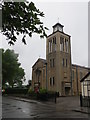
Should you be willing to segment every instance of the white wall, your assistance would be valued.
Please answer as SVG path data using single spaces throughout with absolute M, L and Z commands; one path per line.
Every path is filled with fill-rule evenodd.
M 85 81 L 81 83 L 82 92 L 82 96 L 90 96 L 90 91 L 87 90 L 90 90 L 90 84 L 87 88 L 88 81 Z M 83 85 L 84 83 L 84 87 Z

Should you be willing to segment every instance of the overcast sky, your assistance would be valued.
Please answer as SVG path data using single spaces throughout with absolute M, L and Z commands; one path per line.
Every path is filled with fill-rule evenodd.
M 48 35 L 52 33 L 53 29 L 52 30 L 52 26 L 58 22 L 58 18 L 59 18 L 59 22 L 63 25 L 64 25 L 64 32 L 70 35 L 71 35 L 71 45 L 72 63 L 75 64 L 81 65 L 84 66 L 88 66 L 88 3 L 86 2 L 35 2 L 36 7 L 40 9 L 40 11 L 43 11 L 45 15 L 45 17 L 41 20 L 45 23 L 43 24 L 49 28 L 49 31 L 46 32 Z M 19 35 L 18 41 L 14 46 L 10 47 L 5 39 L 7 39 L 6 38 L 2 36 L 2 46 L 0 43 L 0 47 L 2 47 L 6 49 L 8 48 L 10 49 L 14 49 L 16 53 L 19 53 L 19 63 L 20 61 L 22 66 L 25 70 L 27 82 L 26 80 L 26 84 L 29 79 L 32 79 L 32 66 L 36 61 L 39 57 L 45 59 L 46 57 L 46 39 L 39 39 L 41 38 L 37 35 L 35 34 L 34 33 L 32 38 L 27 37 L 27 45 L 23 45 L 20 40 L 21 39 Z M 1 34 L 0 37 L 1 39 Z

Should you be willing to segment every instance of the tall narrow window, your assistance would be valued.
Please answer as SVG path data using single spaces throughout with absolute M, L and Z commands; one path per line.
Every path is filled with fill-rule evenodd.
M 72 70 L 72 80 L 74 80 L 74 70 Z
M 56 43 L 56 36 L 55 38 L 55 45 Z
M 52 78 L 50 78 L 50 87 L 52 84 Z
M 80 72 L 80 79 L 82 79 L 83 75 L 82 76 L 82 72 Z
M 60 42 L 60 51 L 62 51 L 62 44 Z
M 51 40 L 50 42 L 50 53 L 51 51 Z
M 50 67 L 52 67 L 52 59 L 50 59 Z
M 56 37 L 53 37 L 53 50 L 56 51 Z
M 53 45 L 55 42 L 55 37 L 53 37 Z
M 66 60 L 66 68 L 67 66 L 67 58 Z
M 51 53 L 52 51 L 52 40 L 51 42 Z
M 53 37 L 53 51 L 55 51 L 55 37 Z
M 45 80 L 45 69 L 43 69 L 43 80 Z
M 67 50 L 66 52 L 68 52 L 68 38 L 66 42 Z
M 69 43 L 68 39 L 65 39 L 65 52 L 68 52 L 69 48 L 68 49 L 69 45 L 68 47 L 69 44 L 68 41 Z
M 54 59 L 50 59 L 50 67 L 54 67 L 55 65 L 55 59 L 53 58 Z
M 56 50 L 56 36 L 55 38 L 55 52 Z
M 52 40 L 49 40 L 49 53 L 53 52 L 52 51 Z
M 55 52 L 56 50 L 56 43 L 55 45 Z
M 52 63 L 53 68 L 55 64 L 55 61 L 56 60 L 52 59 L 53 65 Z
M 53 87 L 55 83 L 55 80 L 53 76 L 52 81 Z
M 62 64 L 64 68 L 64 59 L 63 57 Z
M 60 51 L 64 51 L 64 38 L 62 37 L 60 37 Z
M 51 44 L 49 40 L 49 42 L 49 54 L 50 52 L 50 46 Z
M 65 38 L 65 52 L 67 52 L 67 40 Z
M 64 42 L 63 40 L 63 45 L 62 43 L 63 48 L 62 48 L 64 52 Z

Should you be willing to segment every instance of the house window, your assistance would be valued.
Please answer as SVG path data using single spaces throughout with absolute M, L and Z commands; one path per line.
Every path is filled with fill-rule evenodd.
M 72 70 L 72 80 L 74 80 L 74 70 Z

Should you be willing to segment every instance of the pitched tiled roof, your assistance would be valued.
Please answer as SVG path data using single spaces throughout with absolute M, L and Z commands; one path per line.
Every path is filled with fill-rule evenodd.
M 90 68 L 88 67 L 83 66 L 75 64 L 72 64 L 72 67 L 77 67 L 84 68 L 90 70 Z
M 56 24 L 52 26 L 54 27 L 58 25 L 64 27 L 64 26 L 59 23 L 56 23 Z

